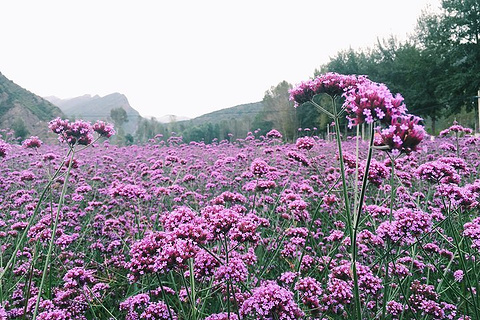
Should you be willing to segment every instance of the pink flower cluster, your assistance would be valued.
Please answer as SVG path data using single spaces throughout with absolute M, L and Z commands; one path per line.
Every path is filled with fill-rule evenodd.
M 112 136 L 115 132 L 112 125 L 106 123 L 102 121 L 97 121 L 93 126 L 88 122 L 82 120 L 78 120 L 74 122 L 71 122 L 67 119 L 57 118 L 49 122 L 49 128 L 55 133 L 59 135 L 59 140 L 62 142 L 66 142 L 71 145 L 79 144 L 80 145 L 88 145 L 92 143 L 94 139 L 93 132 L 97 132 L 101 136 L 108 137 Z
M 314 138 L 310 137 L 301 137 L 297 139 L 296 143 L 296 147 L 301 150 L 308 150 L 312 149 L 315 145 L 316 143 Z
M 38 148 L 44 143 L 36 136 L 31 136 L 30 138 L 26 139 L 22 142 L 22 146 L 25 148 Z
M 423 119 L 412 115 L 401 115 L 392 117 L 390 126 L 382 130 L 380 134 L 376 135 L 375 144 L 381 146 L 388 146 L 397 155 L 402 152 L 407 154 L 419 150 L 418 146 L 425 136 L 425 131 L 423 126 L 418 123 Z
M 290 100 L 294 101 L 296 107 L 304 103 L 312 100 L 314 96 L 323 93 L 328 94 L 333 97 L 338 96 L 344 97 L 343 109 L 347 111 L 349 122 L 349 128 L 364 123 L 372 124 L 378 122 L 389 127 L 382 131 L 376 140 L 377 144 L 386 146 L 398 153 L 404 152 L 409 153 L 416 150 L 418 145 L 423 139 L 425 135 L 424 129 L 419 123 L 421 119 L 406 113 L 407 109 L 400 94 L 393 95 L 385 85 L 371 81 L 364 76 L 343 75 L 335 73 L 326 73 L 306 82 L 301 83 L 290 91 Z
M 470 128 L 467 128 L 462 126 L 457 123 L 459 122 L 454 121 L 454 124 L 448 128 L 444 130 L 443 130 L 439 133 L 439 137 L 444 137 L 450 134 L 450 133 L 461 134 L 472 134 L 473 132 L 474 131 Z
M 393 241 L 402 243 L 411 244 L 415 242 L 416 238 L 430 231 L 433 223 L 432 219 L 432 215 L 422 211 L 408 208 L 402 208 L 395 211 L 393 215 L 394 219 L 393 221 L 385 221 L 381 223 L 377 229 L 377 234 L 383 239 L 389 238 Z
M 247 316 L 256 317 L 256 319 L 279 319 L 286 320 L 303 319 L 304 315 L 303 311 L 299 307 L 294 300 L 292 292 L 280 286 L 273 282 L 267 282 L 253 290 L 251 297 L 245 300 L 239 311 L 241 316 Z
M 294 88 L 290 90 L 290 100 L 295 102 L 296 107 L 311 100 L 316 95 L 323 93 L 333 96 L 341 96 L 347 91 L 361 83 L 370 81 L 364 76 L 357 77 L 353 75 L 344 75 L 336 73 L 327 73 L 319 76 L 314 79 L 304 82 L 302 82 Z
M 344 105 L 347 111 L 350 115 L 348 118 L 350 127 L 356 126 L 365 122 L 371 125 L 374 121 L 378 121 L 384 124 L 390 124 L 393 118 L 405 114 L 407 110 L 403 102 L 403 98 L 399 93 L 394 97 L 389 90 L 384 84 L 380 84 L 370 81 L 364 81 L 345 93 L 345 101 Z

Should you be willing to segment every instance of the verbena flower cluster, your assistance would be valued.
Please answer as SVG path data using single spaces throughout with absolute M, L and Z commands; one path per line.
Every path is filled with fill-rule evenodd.
M 49 128 L 55 133 L 59 135 L 59 140 L 62 142 L 66 142 L 71 145 L 79 144 L 80 145 L 88 145 L 92 143 L 94 139 L 93 133 L 96 132 L 101 136 L 110 137 L 115 133 L 113 126 L 102 121 L 97 121 L 93 126 L 88 122 L 82 120 L 78 120 L 71 122 L 67 119 L 57 118 L 49 122 Z
M 474 131 L 470 128 L 467 128 L 460 125 L 459 125 L 457 121 L 454 121 L 454 124 L 448 128 L 444 130 L 442 130 L 439 134 L 440 137 L 444 137 L 452 133 L 457 134 L 472 134 L 473 132 Z
M 290 100 L 294 101 L 296 107 L 313 99 L 318 94 L 328 94 L 334 99 L 338 97 L 344 97 L 342 108 L 346 111 L 350 128 L 364 123 L 371 124 L 378 123 L 386 127 L 379 132 L 379 136 L 376 140 L 377 145 L 387 146 L 391 150 L 398 154 L 402 152 L 408 153 L 418 150 L 418 144 L 423 140 L 425 133 L 423 126 L 419 124 L 422 119 L 407 113 L 407 109 L 400 94 L 393 95 L 384 84 L 373 82 L 365 76 L 344 75 L 336 73 L 326 73 L 308 81 L 301 83 L 294 88 L 290 90 Z

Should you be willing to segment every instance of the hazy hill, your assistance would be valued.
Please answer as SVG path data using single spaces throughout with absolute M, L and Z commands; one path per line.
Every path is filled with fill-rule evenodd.
M 252 130 L 256 116 L 263 110 L 263 102 L 256 102 L 236 106 L 219 110 L 185 121 L 177 121 L 176 127 L 172 127 L 174 131 L 178 132 L 183 136 L 186 141 L 202 141 L 210 142 L 216 138 L 222 140 L 227 139 L 231 133 L 234 139 L 240 138 L 244 138 L 248 132 Z
M 70 118 L 81 119 L 93 122 L 97 120 L 103 120 L 111 122 L 110 111 L 115 108 L 123 108 L 126 112 L 129 120 L 123 126 L 126 133 L 133 134 L 137 128 L 140 118 L 140 114 L 135 109 L 131 107 L 126 96 L 119 93 L 113 93 L 103 97 L 97 96 L 85 95 L 69 99 L 62 99 L 53 96 L 44 98 L 57 106 Z
M 253 103 L 249 103 L 236 106 L 219 110 L 206 114 L 200 116 L 192 119 L 180 122 L 187 122 L 195 126 L 196 126 L 208 123 L 216 124 L 218 123 L 235 121 L 240 122 L 252 122 L 256 115 L 262 111 L 263 107 L 262 102 L 255 102 Z
M 37 135 L 44 139 L 49 131 L 48 126 L 49 121 L 59 116 L 63 116 L 62 112 L 59 108 L 48 101 L 40 97 L 21 87 L 5 77 L 1 72 L 0 74 L 0 128 L 8 128 L 13 129 L 22 136 L 33 135 Z

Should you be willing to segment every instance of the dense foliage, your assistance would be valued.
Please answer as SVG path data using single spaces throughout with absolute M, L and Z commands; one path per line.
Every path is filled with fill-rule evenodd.
M 394 91 L 402 92 L 411 111 L 423 117 L 428 117 L 432 123 L 431 133 L 439 132 L 434 124 L 442 117 L 454 114 L 459 114 L 461 110 L 472 111 L 477 107 L 475 98 L 480 87 L 480 3 L 476 0 L 441 0 L 442 8 L 438 11 L 430 9 L 425 11 L 418 21 L 417 29 L 407 41 L 401 42 L 394 38 L 381 41 L 372 49 L 350 50 L 339 52 L 322 70 L 332 71 L 351 74 L 366 74 L 373 80 L 385 83 Z M 475 126 L 477 117 L 470 116 L 464 125 Z

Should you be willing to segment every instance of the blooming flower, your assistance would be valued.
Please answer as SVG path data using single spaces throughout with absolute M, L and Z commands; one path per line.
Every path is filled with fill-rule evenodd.
M 295 102 L 295 107 L 296 107 L 312 99 L 315 95 L 323 93 L 329 94 L 331 96 L 341 96 L 346 91 L 359 83 L 366 82 L 370 82 L 363 76 L 358 77 L 351 75 L 344 75 L 336 73 L 327 73 L 319 76 L 314 79 L 301 83 L 294 88 L 290 90 L 290 100 Z
M 452 166 L 441 161 L 430 161 L 432 162 L 427 162 L 419 166 L 416 172 L 417 175 L 420 179 L 428 181 L 432 183 L 453 183 L 458 184 L 460 181 L 460 177 Z
M 255 175 L 258 176 L 262 176 L 268 173 L 270 169 L 270 167 L 264 160 L 260 158 L 256 158 L 252 163 L 250 167 L 251 172 Z
M 397 116 L 392 116 L 391 123 L 387 128 L 382 130 L 380 135 L 376 137 L 375 142 L 376 146 L 381 145 L 388 146 L 390 151 L 397 153 L 404 153 L 409 154 L 410 152 L 419 150 L 418 146 L 425 136 L 425 131 L 423 126 L 418 123 L 423 119 L 412 115 L 405 115 Z
M 270 130 L 266 135 L 267 138 L 277 139 L 281 139 L 282 138 L 282 134 L 278 131 L 274 129 Z
M 309 150 L 313 148 L 315 145 L 315 140 L 311 137 L 301 137 L 297 139 L 296 143 L 296 147 L 299 149 Z
M 460 282 L 463 280 L 464 276 L 464 274 L 463 270 L 456 270 L 453 274 L 455 281 Z
M 112 124 L 109 124 L 103 121 L 98 120 L 92 127 L 93 131 L 97 132 L 100 136 L 106 137 L 108 138 L 115 134 L 115 132 L 114 128 Z
M 31 136 L 30 138 L 26 139 L 22 142 L 22 146 L 25 148 L 38 148 L 44 143 L 36 136 Z
M 66 142 L 71 145 L 77 144 L 82 145 L 88 145 L 93 142 L 93 129 L 90 123 L 82 120 L 78 120 L 72 123 L 71 124 L 68 120 L 64 120 L 57 118 L 49 122 L 49 127 L 54 133 L 59 134 L 59 141 Z
M 472 134 L 473 132 L 473 130 L 469 128 L 464 127 L 460 125 L 459 125 L 457 121 L 454 121 L 453 125 L 450 127 L 444 130 L 443 130 L 439 133 L 439 137 L 444 137 L 451 133 L 455 133 L 457 134 L 461 133 L 468 134 Z
M 345 101 L 344 105 L 347 111 L 350 115 L 348 116 L 349 122 L 349 127 L 361 124 L 365 122 L 371 124 L 377 120 L 380 122 L 388 125 L 392 123 L 392 119 L 405 114 L 407 109 L 403 102 L 403 97 L 399 94 L 393 96 L 385 85 L 369 81 L 364 81 L 345 93 Z
M 265 283 L 259 287 L 255 288 L 252 293 L 252 296 L 245 300 L 239 311 L 241 316 L 254 316 L 258 319 L 263 319 L 265 320 L 275 318 L 287 320 L 298 319 L 303 319 L 304 314 L 293 299 L 293 292 L 281 287 L 275 283 L 270 281 Z

